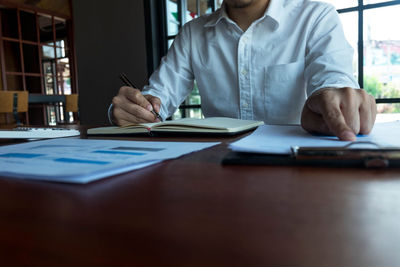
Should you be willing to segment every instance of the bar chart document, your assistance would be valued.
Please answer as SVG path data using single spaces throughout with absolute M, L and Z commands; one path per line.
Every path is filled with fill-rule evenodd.
M 87 183 L 95 180 L 144 167 L 169 159 L 176 158 L 186 154 L 210 147 L 219 143 L 215 142 L 158 142 L 136 141 L 101 140 L 94 140 L 71 138 L 65 138 L 61 139 L 53 139 L 19 144 L 0 147 L 0 176 L 14 178 L 42 180 L 71 183 Z

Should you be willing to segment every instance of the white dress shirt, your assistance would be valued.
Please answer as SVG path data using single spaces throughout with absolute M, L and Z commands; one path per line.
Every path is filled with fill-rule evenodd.
M 263 16 L 252 23 L 245 32 L 228 17 L 224 5 L 214 13 L 200 17 L 185 24 L 158 68 L 152 75 L 147 86 L 143 90 L 143 94 L 149 94 L 159 97 L 162 103 L 160 114 L 164 119 L 173 114 L 176 109 L 185 99 L 191 91 L 195 80 L 199 89 L 203 114 L 207 117 L 214 116 L 221 116 L 253 120 L 261 120 L 270 124 L 299 124 L 303 106 L 307 97 L 317 90 L 326 87 L 347 87 L 360 88 L 353 76 L 352 64 L 353 50 L 345 38 L 338 14 L 334 7 L 330 4 L 306 0 L 271 0 L 268 8 Z

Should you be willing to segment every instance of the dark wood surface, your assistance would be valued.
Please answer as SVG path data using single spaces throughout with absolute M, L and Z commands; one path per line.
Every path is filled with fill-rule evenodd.
M 74 266 L 78 265 L 95 266 L 400 266 L 400 170 L 378 170 L 300 167 L 254 166 L 221 166 L 220 161 L 227 151 L 227 143 L 235 138 L 179 138 L 179 140 L 222 141 L 221 145 L 173 160 L 85 185 L 75 185 L 0 178 L 0 266 Z M 144 140 L 147 138 L 132 138 L 132 140 Z

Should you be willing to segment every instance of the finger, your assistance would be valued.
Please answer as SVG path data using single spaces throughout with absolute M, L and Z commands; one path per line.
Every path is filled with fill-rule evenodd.
M 124 86 L 126 87 L 121 87 L 119 95 L 121 95 L 126 98 L 127 101 L 122 101 L 126 104 L 120 106 L 123 108 L 128 112 L 130 112 L 138 117 L 144 118 L 148 122 L 154 122 L 154 115 L 149 115 L 152 114 L 153 107 L 149 101 L 141 94 L 140 90 L 130 87 L 128 87 Z M 130 103 L 133 103 L 147 110 L 147 114 L 141 110 L 138 111 L 142 114 L 136 114 L 131 112 L 135 112 L 134 108 L 138 109 L 137 108 L 137 107 L 130 106 L 129 102 Z
M 350 128 L 353 133 L 357 134 L 360 130 L 360 123 L 359 108 L 360 102 L 358 93 L 352 88 L 347 87 L 345 88 L 336 89 L 334 88 L 328 88 L 322 89 L 318 91 L 311 96 L 307 102 L 308 105 L 313 112 L 321 114 L 325 114 L 329 113 L 331 108 L 338 108 L 344 119 L 344 123 Z M 339 112 L 335 111 L 335 116 L 340 116 Z M 331 129 L 332 133 L 335 132 Z
M 121 120 L 119 120 L 118 123 L 115 124 L 122 127 L 123 126 L 128 126 L 133 124 L 137 124 L 129 121 Z
M 365 96 L 360 107 L 359 114 L 360 112 L 360 119 L 361 123 L 360 128 L 360 133 L 363 134 L 369 134 L 372 129 L 375 121 L 376 115 L 376 105 L 374 97 L 365 93 Z
M 339 103 L 337 98 L 336 98 L 334 93 L 333 93 L 335 89 L 329 88 L 324 88 L 315 92 L 307 99 L 306 104 L 307 106 L 312 112 L 320 114 L 323 112 L 322 107 L 328 105 L 327 101 L 332 101 L 330 102 L 337 101 L 334 103 Z
M 315 93 L 307 100 L 306 105 L 314 112 L 322 115 L 325 123 L 329 129 L 330 132 L 335 135 L 341 140 L 354 141 L 356 138 L 354 130 L 348 126 L 345 118 L 341 110 L 341 98 L 338 92 L 343 92 L 347 94 L 354 94 L 353 89 L 349 88 L 341 88 L 341 90 L 329 88 L 325 88 L 320 90 Z M 348 118 L 352 116 L 347 114 Z M 344 106 L 342 103 L 342 107 Z
M 372 124 L 374 124 L 376 120 L 377 112 L 377 107 L 375 98 L 371 95 L 369 95 L 370 99 L 371 99 L 370 104 L 371 102 L 372 118 Z M 373 125 L 372 126 L 373 128 Z
M 305 105 L 302 112 L 301 119 L 301 126 L 307 131 L 312 134 L 318 133 L 321 134 L 331 135 L 334 133 L 330 132 L 330 131 L 321 115 L 312 111 L 311 110 L 307 105 Z
M 154 115 L 150 112 L 142 107 L 132 102 L 126 98 L 122 96 L 117 96 L 113 98 L 113 104 L 114 108 L 113 113 L 113 121 L 117 121 L 123 119 L 127 121 L 129 121 L 133 123 L 146 122 L 154 122 Z M 126 114 L 121 112 L 121 110 L 122 110 L 129 114 L 130 116 Z M 120 117 L 123 116 L 125 117 Z
M 114 121 L 117 125 L 122 126 L 129 125 L 127 124 L 143 123 L 150 122 L 145 119 L 141 118 L 140 116 L 136 116 L 131 113 L 128 112 L 121 108 L 115 108 L 114 111 Z
M 145 95 L 144 97 L 149 101 L 153 108 L 155 112 L 159 113 L 160 112 L 161 104 L 161 100 L 157 97 L 150 95 Z
M 125 126 L 131 124 L 137 123 L 137 121 L 136 117 L 131 114 L 130 114 L 119 108 L 114 108 L 113 114 L 114 116 L 113 121 L 116 125 L 121 126 Z
M 345 121 L 346 125 L 357 135 L 360 131 L 360 110 L 359 103 L 355 97 L 348 97 L 346 103 L 342 104 L 340 109 Z
M 121 89 L 123 88 L 122 94 L 130 101 L 148 110 L 149 111 L 151 111 L 153 108 L 150 103 L 141 93 L 138 89 L 130 87 L 122 87 Z
M 342 112 L 338 106 L 332 105 L 330 106 L 325 106 L 321 115 L 322 115 L 323 118 L 330 131 L 341 140 L 346 141 L 354 141 L 356 140 L 356 136 L 354 132 L 347 124 Z
M 127 105 L 122 105 L 120 108 L 124 110 L 125 112 L 129 113 L 135 117 L 138 118 L 138 122 L 154 122 L 155 120 L 153 113 L 152 113 L 146 109 L 136 104 L 130 103 L 125 104 Z

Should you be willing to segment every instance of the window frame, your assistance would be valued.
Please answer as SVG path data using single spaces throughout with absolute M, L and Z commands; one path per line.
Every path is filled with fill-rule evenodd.
M 58 68 L 59 63 L 57 61 L 63 58 L 68 58 L 70 74 L 69 75 L 71 86 L 71 94 L 78 93 L 78 89 L 76 77 L 76 64 L 75 51 L 73 39 L 73 32 L 72 17 L 52 11 L 28 5 L 9 3 L 1 3 L 1 7 L 7 9 L 15 10 L 17 17 L 17 21 L 18 37 L 12 37 L 4 35 L 2 31 L 2 14 L 0 11 L 0 61 L 2 72 L 1 74 L 2 90 L 6 91 L 9 90 L 7 82 L 9 78 L 7 76 L 21 77 L 22 82 L 20 90 L 38 95 L 37 99 L 41 100 L 37 103 L 29 100 L 31 109 L 37 108 L 41 109 L 42 119 L 36 114 L 33 119 L 34 120 L 42 121 L 44 125 L 53 125 L 50 113 L 52 109 L 55 113 L 55 123 L 57 124 L 66 122 L 65 113 L 64 115 L 65 103 L 56 101 L 51 97 L 58 96 L 64 96 L 64 90 L 62 85 L 62 92 L 58 92 L 60 87 Z M 42 66 L 46 60 L 43 53 L 43 47 L 47 46 L 54 50 L 54 58 L 47 60 L 54 63 L 54 75 L 52 76 L 54 84 L 54 90 L 53 94 L 46 94 L 45 81 L 47 76 Z M 19 46 L 19 54 L 21 69 L 18 71 L 11 71 L 7 70 L 6 65 L 4 45 L 5 42 L 13 43 Z M 33 15 L 35 19 L 36 41 L 28 40 L 23 38 L 21 16 L 22 13 L 28 13 Z M 25 58 L 24 45 L 29 45 L 37 48 L 37 61 L 39 68 L 37 72 L 27 72 L 25 69 Z M 52 44 L 43 43 L 40 36 L 39 17 L 47 17 L 51 19 L 52 37 Z M 66 37 L 67 45 L 69 52 L 68 56 L 58 56 L 58 49 L 64 49 L 66 48 L 57 44 L 58 38 L 56 28 L 56 21 L 62 21 L 65 25 Z M 27 83 L 28 77 L 35 77 L 40 78 L 40 92 L 30 92 Z M 25 116 L 26 123 L 31 123 L 32 118 L 29 118 L 29 111 Z
M 391 6 L 400 5 L 400 0 L 386 1 L 386 2 L 370 4 L 364 4 L 364 0 L 358 0 L 358 6 L 340 9 L 337 9 L 337 12 L 340 14 L 352 12 L 358 12 L 358 43 L 357 47 L 358 53 L 358 82 L 361 88 L 365 87 L 364 86 L 364 35 L 363 31 L 364 23 L 364 10 L 367 10 Z M 391 103 L 400 103 L 400 98 L 376 98 L 376 104 Z

